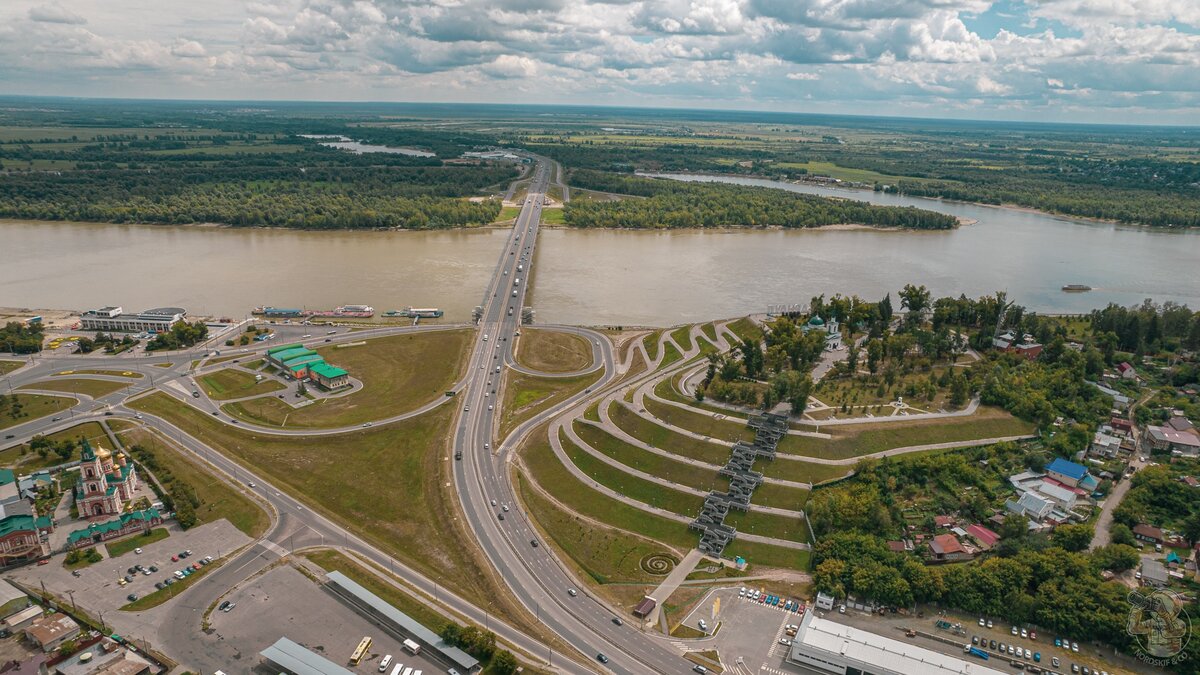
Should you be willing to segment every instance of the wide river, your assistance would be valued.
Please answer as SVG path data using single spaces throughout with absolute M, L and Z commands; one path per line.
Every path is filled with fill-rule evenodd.
M 769 304 L 807 302 L 812 295 L 841 292 L 876 299 L 909 283 L 926 284 L 936 295 L 964 293 L 973 297 L 1003 289 L 1019 303 L 1043 312 L 1084 312 L 1111 302 L 1134 304 L 1148 298 L 1200 306 L 1200 232 L 1172 232 L 1074 220 L 1024 211 L 748 179 L 727 179 L 812 193 L 850 197 L 881 204 L 919 206 L 979 221 L 952 231 L 809 230 L 683 231 L 678 232 L 542 230 L 531 296 L 538 322 L 601 325 L 666 325 L 765 311 Z M 441 306 L 449 320 L 467 320 L 481 297 L 508 231 L 319 232 L 201 227 L 0 221 L 0 306 L 80 310 L 114 303 L 133 311 L 158 306 L 183 306 L 194 314 L 242 317 L 255 305 L 325 308 L 343 304 L 371 304 L 379 311 L 407 306 Z M 1087 293 L 1064 293 L 1059 288 L 1068 283 L 1086 284 L 1096 289 Z

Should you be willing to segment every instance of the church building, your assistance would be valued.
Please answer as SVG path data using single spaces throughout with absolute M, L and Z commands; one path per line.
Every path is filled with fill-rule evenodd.
M 84 439 L 80 468 L 80 480 L 76 488 L 76 500 L 78 513 L 85 518 L 120 515 L 124 510 L 125 505 L 132 501 L 138 485 L 136 470 L 123 453 L 117 453 L 115 459 L 111 452 L 102 448 L 93 451 L 89 442 Z

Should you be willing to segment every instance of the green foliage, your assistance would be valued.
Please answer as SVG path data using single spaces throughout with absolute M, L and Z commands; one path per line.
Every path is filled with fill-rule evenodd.
M 703 184 L 634 177 L 619 174 L 576 169 L 571 173 L 570 181 L 575 187 L 640 196 L 645 198 L 614 201 L 572 201 L 564 210 L 565 221 L 569 226 L 587 228 L 693 228 L 760 227 L 805 228 L 844 223 L 916 229 L 951 229 L 958 223 L 954 217 L 909 207 L 881 207 L 848 200 L 839 200 L 774 189 L 723 184 Z
M 0 349 L 17 354 L 30 354 L 40 352 L 44 336 L 44 327 L 40 322 L 27 325 L 23 322 L 9 321 L 0 330 Z
M 1053 531 L 1051 537 L 1053 544 L 1068 551 L 1077 552 L 1086 550 L 1094 535 L 1094 528 L 1087 524 L 1064 524 L 1056 527 Z
M 1185 536 L 1200 537 L 1200 490 L 1180 481 L 1180 476 L 1200 474 L 1200 462 L 1181 460 L 1169 465 L 1149 466 L 1139 471 L 1130 479 L 1131 487 L 1113 513 L 1114 523 L 1131 527 L 1141 522 L 1171 529 L 1183 530 Z M 1113 534 L 1116 542 L 1115 524 Z
M 174 324 L 169 331 L 157 334 L 146 346 L 147 351 L 178 349 L 194 346 L 205 339 L 208 334 L 207 325 L 202 321 L 198 320 L 191 323 L 180 321 Z

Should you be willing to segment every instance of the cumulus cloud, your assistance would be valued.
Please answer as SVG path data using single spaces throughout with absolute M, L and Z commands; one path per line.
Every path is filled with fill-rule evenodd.
M 998 5 L 992 0 L 269 0 L 157 0 L 108 0 L 88 5 L 88 19 L 47 0 L 7 0 L 0 4 L 0 81 L 27 93 L 307 98 L 392 98 L 528 102 L 532 90 L 550 102 L 739 106 L 836 112 L 875 111 L 882 100 L 897 114 L 964 110 L 964 114 L 1025 115 L 1078 119 L 1079 101 L 1086 101 L 1097 119 L 1141 121 L 1145 116 L 1126 112 L 1154 108 L 1183 120 L 1200 105 L 1200 3 L 1171 0 L 1014 0 Z M 980 31 L 981 15 L 1003 16 L 1002 27 Z
M 86 24 L 87 22 L 85 18 L 57 4 L 51 4 L 49 5 L 40 5 L 29 9 L 28 14 L 29 19 L 36 22 L 67 24 Z

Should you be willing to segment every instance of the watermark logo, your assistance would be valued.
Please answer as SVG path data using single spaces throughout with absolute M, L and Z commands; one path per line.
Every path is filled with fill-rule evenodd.
M 1173 664 L 1187 645 L 1191 630 L 1190 618 L 1184 606 L 1183 598 L 1172 590 L 1154 589 L 1147 592 L 1135 590 L 1127 596 L 1130 606 L 1127 623 L 1127 631 L 1134 639 L 1138 648 L 1138 657 L 1148 663 L 1161 666 Z

